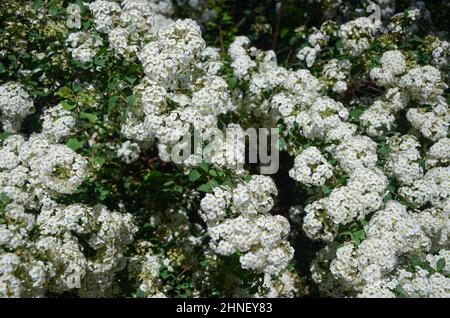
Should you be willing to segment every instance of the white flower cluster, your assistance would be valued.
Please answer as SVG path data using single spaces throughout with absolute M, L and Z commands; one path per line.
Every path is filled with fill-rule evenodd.
M 333 241 L 336 236 L 339 226 L 348 224 L 358 220 L 362 220 L 369 214 L 375 211 L 381 207 L 384 194 L 387 187 L 387 178 L 381 171 L 377 169 L 357 168 L 350 173 L 350 178 L 346 186 L 340 187 L 333 190 L 328 197 L 323 198 L 310 204 L 305 207 L 306 214 L 304 218 L 303 229 L 310 239 L 319 239 L 329 242 Z
M 439 96 L 443 93 L 444 89 L 448 87 L 443 81 L 439 70 L 434 67 L 429 65 L 428 65 L 411 68 L 405 75 L 400 78 L 398 85 L 409 93 L 412 98 L 422 103 L 432 103 Z
M 256 62 L 252 61 L 251 57 L 249 55 L 250 52 L 254 52 L 254 48 L 249 48 L 250 44 L 250 40 L 244 36 L 239 36 L 234 39 L 228 50 L 228 54 L 232 60 L 231 68 L 232 67 L 234 71 L 234 75 L 239 79 L 248 79 L 250 70 L 256 67 Z
M 102 39 L 94 34 L 91 34 L 86 32 L 78 31 L 80 32 L 71 33 L 67 39 L 67 42 L 69 45 L 68 49 L 74 59 L 82 63 L 90 63 L 93 59 L 99 50 L 103 43 Z
M 416 180 L 421 178 L 423 174 L 423 170 L 419 162 L 422 159 L 419 151 L 420 147 L 420 143 L 418 142 L 417 138 L 411 135 L 407 135 L 399 136 L 397 135 L 389 138 L 388 143 L 390 150 L 385 166 L 385 171 L 389 176 L 393 176 L 402 184 L 410 185 Z
M 450 166 L 438 167 L 428 170 L 424 177 L 416 179 L 410 186 L 404 186 L 399 189 L 399 193 L 408 201 L 417 204 L 418 206 L 422 206 L 428 203 L 437 208 L 442 209 L 445 213 L 450 213 Z
M 371 79 L 381 86 L 388 86 L 396 84 L 398 80 L 397 76 L 402 75 L 406 70 L 406 61 L 404 56 L 402 52 L 398 50 L 393 50 L 384 52 L 380 60 L 380 67 L 376 67 L 370 70 L 370 75 Z
M 42 204 L 47 204 L 50 199 L 56 197 L 61 194 L 68 194 L 73 193 L 84 180 L 87 174 L 87 160 L 73 151 L 73 150 L 64 145 L 54 143 L 41 134 L 33 134 L 27 141 L 21 135 L 13 135 L 9 137 L 4 141 L 0 150 L 0 168 L 3 170 L 0 173 L 0 190 L 5 193 L 13 200 L 19 204 L 29 208 L 37 207 Z
M 421 256 L 424 262 L 428 258 L 432 267 L 436 270 L 438 259 L 448 260 L 448 251 L 441 249 L 437 255 L 427 254 L 446 246 L 449 234 L 448 219 L 442 211 L 431 209 L 416 214 L 407 211 L 406 207 L 395 201 L 389 201 L 384 209 L 377 212 L 364 229 L 367 237 L 359 246 L 355 246 L 351 243 L 346 243 L 336 250 L 336 258 L 331 261 L 330 268 L 331 273 L 342 285 L 363 297 L 395 297 L 394 290 L 399 285 L 411 297 L 450 297 L 450 279 L 444 276 L 449 271 L 444 268 L 443 272 L 431 273 L 421 268 L 409 273 L 405 268 L 396 268 L 403 263 L 404 258 Z
M 333 176 L 333 169 L 332 167 L 323 156 L 320 151 L 320 150 L 315 147 L 309 147 L 303 151 L 300 155 L 296 156 L 294 162 L 294 167 L 289 172 L 289 176 L 295 180 L 307 186 L 320 186 L 324 185 L 327 180 Z
M 450 162 L 450 138 L 442 138 L 431 146 L 428 152 L 426 157 L 426 161 L 427 167 L 434 167 L 439 165 L 442 166 L 447 166 Z
M 347 84 L 346 80 L 349 75 L 351 64 L 348 60 L 342 60 L 332 59 L 326 63 L 323 69 L 321 80 L 327 84 L 327 86 L 331 87 L 332 91 L 339 93 L 344 93 L 347 89 Z
M 302 61 L 305 61 L 307 67 L 309 68 L 313 66 L 315 62 L 318 53 L 320 53 L 324 47 L 328 44 L 329 38 L 323 30 L 319 30 L 314 27 L 311 29 L 311 33 L 308 37 L 308 45 L 299 50 L 297 54 L 297 58 Z
M 71 134 L 75 133 L 78 125 L 78 121 L 71 111 L 66 110 L 61 104 L 51 107 L 47 108 L 44 112 L 41 117 L 42 122 L 42 133 L 48 138 L 56 142 L 61 142 L 67 139 Z
M 159 30 L 157 40 L 149 43 L 143 47 L 139 56 L 147 76 L 166 86 L 174 86 L 177 77 L 182 78 L 185 72 L 189 71 L 190 66 L 199 58 L 202 51 L 205 47 L 205 43 L 201 35 L 200 27 L 193 20 L 188 19 L 184 20 L 179 20 Z
M 339 37 L 341 38 L 342 42 L 343 49 L 351 55 L 356 56 L 360 54 L 367 49 L 373 40 L 379 26 L 370 19 L 365 17 L 361 17 L 354 20 L 349 21 L 341 26 L 339 32 Z
M 140 282 L 139 290 L 146 294 L 148 297 L 157 298 L 166 298 L 165 294 L 160 290 L 162 289 L 160 276 L 161 260 L 159 256 L 154 254 L 151 249 L 152 244 L 145 241 L 137 243 L 138 250 L 138 254 L 130 258 L 128 265 L 129 271 L 137 275 Z
M 6 208 L 4 221 L 0 223 L 0 245 L 7 250 L 0 254 L 0 297 L 40 297 L 45 296 L 47 292 L 60 293 L 67 291 L 77 292 L 82 297 L 99 297 L 113 295 L 117 287 L 116 283 L 115 274 L 123 269 L 126 263 L 124 252 L 126 245 L 130 244 L 137 229 L 132 223 L 131 215 L 108 211 L 106 207 L 99 205 L 92 208 L 81 204 L 77 204 L 66 206 L 53 203 L 43 208 L 37 216 L 26 212 L 24 207 L 15 203 L 10 203 Z M 32 234 L 36 229 L 38 234 Z
M 160 27 L 167 24 L 170 20 L 164 16 L 172 13 L 172 7 L 165 2 L 157 3 L 155 1 L 137 0 L 125 0 L 120 4 L 113 1 L 101 0 L 97 0 L 89 4 L 89 8 L 94 18 L 95 28 L 99 33 L 107 35 L 110 47 L 118 57 L 133 58 L 139 53 L 142 44 L 156 34 Z
M 0 86 L 0 121 L 4 131 L 14 133 L 19 131 L 22 121 L 25 117 L 33 112 L 34 108 L 33 102 L 21 84 L 14 82 L 9 82 Z
M 118 148 L 117 153 L 117 155 L 121 160 L 127 164 L 130 164 L 138 160 L 141 152 L 141 150 L 138 144 L 130 141 L 126 141 Z
M 241 253 L 240 262 L 243 268 L 271 274 L 277 274 L 286 267 L 293 255 L 293 249 L 286 240 L 290 227 L 288 221 L 282 216 L 273 216 L 269 214 L 274 202 L 272 196 L 277 194 L 276 186 L 269 177 L 261 176 L 253 176 L 250 181 L 237 185 L 233 190 L 224 188 L 214 188 L 214 194 L 208 194 L 202 199 L 200 215 L 207 224 L 209 234 L 211 238 L 211 247 L 217 253 L 223 255 L 230 255 L 237 252 Z
M 431 45 L 433 50 L 432 53 L 432 59 L 431 63 L 437 67 L 442 68 L 440 67 L 445 67 L 449 65 L 450 57 L 450 43 L 439 39 L 435 39 L 432 43 Z
M 447 137 L 449 129 L 450 117 L 450 113 L 448 105 L 444 98 L 440 95 L 432 106 L 431 112 L 424 108 L 411 108 L 408 110 L 407 117 L 408 120 L 414 128 L 418 130 L 424 137 L 429 139 L 433 141 L 437 141 L 442 138 Z

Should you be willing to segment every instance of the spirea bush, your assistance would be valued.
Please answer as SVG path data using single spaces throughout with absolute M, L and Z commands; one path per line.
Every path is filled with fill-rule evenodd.
M 2 0 L 0 10 L 0 297 L 450 297 L 450 120 L 448 83 L 450 54 L 448 31 L 450 6 L 446 1 L 313 1 L 291 0 L 238 1 L 130 0 Z M 253 149 L 271 139 L 277 141 L 269 147 L 277 166 L 275 173 L 264 173 L 264 156 L 249 161 Z M 245 142 L 236 141 L 240 131 L 271 129 L 269 135 Z M 211 138 L 227 131 L 234 138 Z M 196 135 L 211 136 L 197 141 Z

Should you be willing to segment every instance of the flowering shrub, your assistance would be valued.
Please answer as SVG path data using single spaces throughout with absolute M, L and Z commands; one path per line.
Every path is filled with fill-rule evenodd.
M 309 297 L 450 297 L 450 122 L 448 77 L 450 46 L 445 28 L 450 8 L 442 1 L 313 1 L 289 0 L 239 1 L 105 0 L 4 0 L 0 5 L 0 297 Z M 263 167 L 275 161 L 277 170 L 271 173 Z M 276 143 L 264 148 L 270 136 Z

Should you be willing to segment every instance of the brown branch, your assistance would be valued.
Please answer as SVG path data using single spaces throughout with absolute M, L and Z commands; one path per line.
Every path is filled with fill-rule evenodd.
M 278 44 L 278 39 L 280 35 L 281 29 L 282 15 L 284 14 L 285 4 L 285 0 L 282 0 L 281 3 L 279 11 L 277 16 L 276 27 L 273 39 L 272 46 L 272 50 L 276 51 Z

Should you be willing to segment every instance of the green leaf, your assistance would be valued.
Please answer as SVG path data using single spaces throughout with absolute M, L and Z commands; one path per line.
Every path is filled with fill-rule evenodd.
M 91 123 L 96 123 L 97 119 L 97 116 L 93 114 L 89 113 L 81 112 L 80 113 L 79 115 L 81 119 L 83 119 L 87 120 Z
M 349 116 L 354 119 L 359 119 L 362 114 L 364 111 L 363 109 L 359 108 L 354 108 L 354 109 L 350 111 Z
M 0 141 L 4 141 L 5 140 L 12 134 L 7 132 L 3 132 L 1 133 L 0 134 Z
M 33 6 L 34 10 L 38 10 L 42 5 L 42 0 L 34 0 Z
M 106 161 L 106 159 L 102 157 L 96 156 L 98 157 L 94 157 L 94 161 L 100 165 L 103 165 Z
M 278 149 L 281 150 L 285 150 L 287 148 L 287 144 L 285 138 L 280 138 L 278 144 Z
M 209 184 L 204 184 L 198 187 L 197 190 L 202 192 L 206 192 L 208 193 L 212 192 L 212 188 L 210 184 L 208 183 Z
M 207 163 L 203 162 L 200 164 L 199 163 L 199 168 L 205 171 L 205 172 L 209 172 L 209 165 Z
M 119 98 L 118 96 L 113 96 L 109 98 L 108 103 L 108 111 L 111 111 L 116 105 Z
M 99 66 L 103 66 L 101 67 L 105 66 L 106 60 L 107 59 L 99 58 L 95 58 L 94 60 L 94 64 L 98 65 Z
M 438 260 L 436 266 L 436 270 L 437 272 L 441 272 L 445 267 L 446 266 L 446 262 L 444 258 L 442 258 Z
M 201 176 L 201 175 L 197 170 L 193 170 L 189 175 L 189 181 L 194 182 L 200 178 Z
M 210 181 L 210 183 L 213 189 L 214 188 L 220 186 L 220 184 L 217 180 L 213 179 Z
M 226 181 L 222 183 L 222 186 L 229 188 L 233 188 L 233 184 L 230 180 L 226 180 Z
M 280 33 L 280 38 L 283 39 L 289 34 L 290 30 L 287 28 L 283 29 L 282 30 Z
M 58 12 L 58 7 L 56 5 L 52 5 L 49 10 L 49 14 L 52 16 L 55 16 Z
M 236 77 L 233 76 L 227 79 L 229 80 L 227 81 L 230 88 L 233 89 L 237 86 L 238 80 Z
M 423 263 L 422 262 L 419 256 L 415 255 L 412 256 L 410 261 L 412 266 L 414 267 L 419 266 Z
M 325 185 L 322 187 L 322 191 L 324 195 L 327 195 L 331 193 L 332 191 L 332 189 L 328 186 Z
M 357 238 L 361 240 L 364 240 L 366 238 L 366 234 L 364 230 L 365 229 L 360 229 L 360 230 L 353 232 L 353 235 Z
M 217 177 L 218 175 L 216 171 L 211 169 L 210 171 L 209 169 L 209 174 L 210 176 Z
M 397 297 L 398 298 L 409 298 L 409 296 L 404 290 L 401 285 L 397 285 L 394 289 L 395 290 L 393 290 Z
M 162 279 L 167 279 L 170 275 L 170 273 L 166 270 L 162 272 L 161 273 L 160 275 Z
M 135 77 L 129 77 L 127 76 L 125 77 L 128 82 L 132 85 L 136 82 L 137 78 Z
M 63 86 L 56 92 L 56 96 L 57 95 L 63 98 L 69 99 L 73 97 L 73 95 L 72 91 L 69 87 L 65 86 Z
M 67 141 L 66 145 L 73 150 L 76 151 L 84 146 L 84 141 L 79 141 L 79 140 L 75 138 L 71 138 Z
M 62 101 L 61 104 L 64 109 L 68 111 L 71 111 L 77 107 L 77 106 L 74 102 L 73 104 L 66 101 Z
M 127 102 L 129 106 L 130 107 L 134 106 L 135 100 L 135 96 L 133 95 L 131 95 L 126 98 L 127 100 Z
M 146 298 L 147 296 L 147 294 L 143 291 L 140 289 L 138 289 L 135 294 L 136 297 L 139 298 Z

